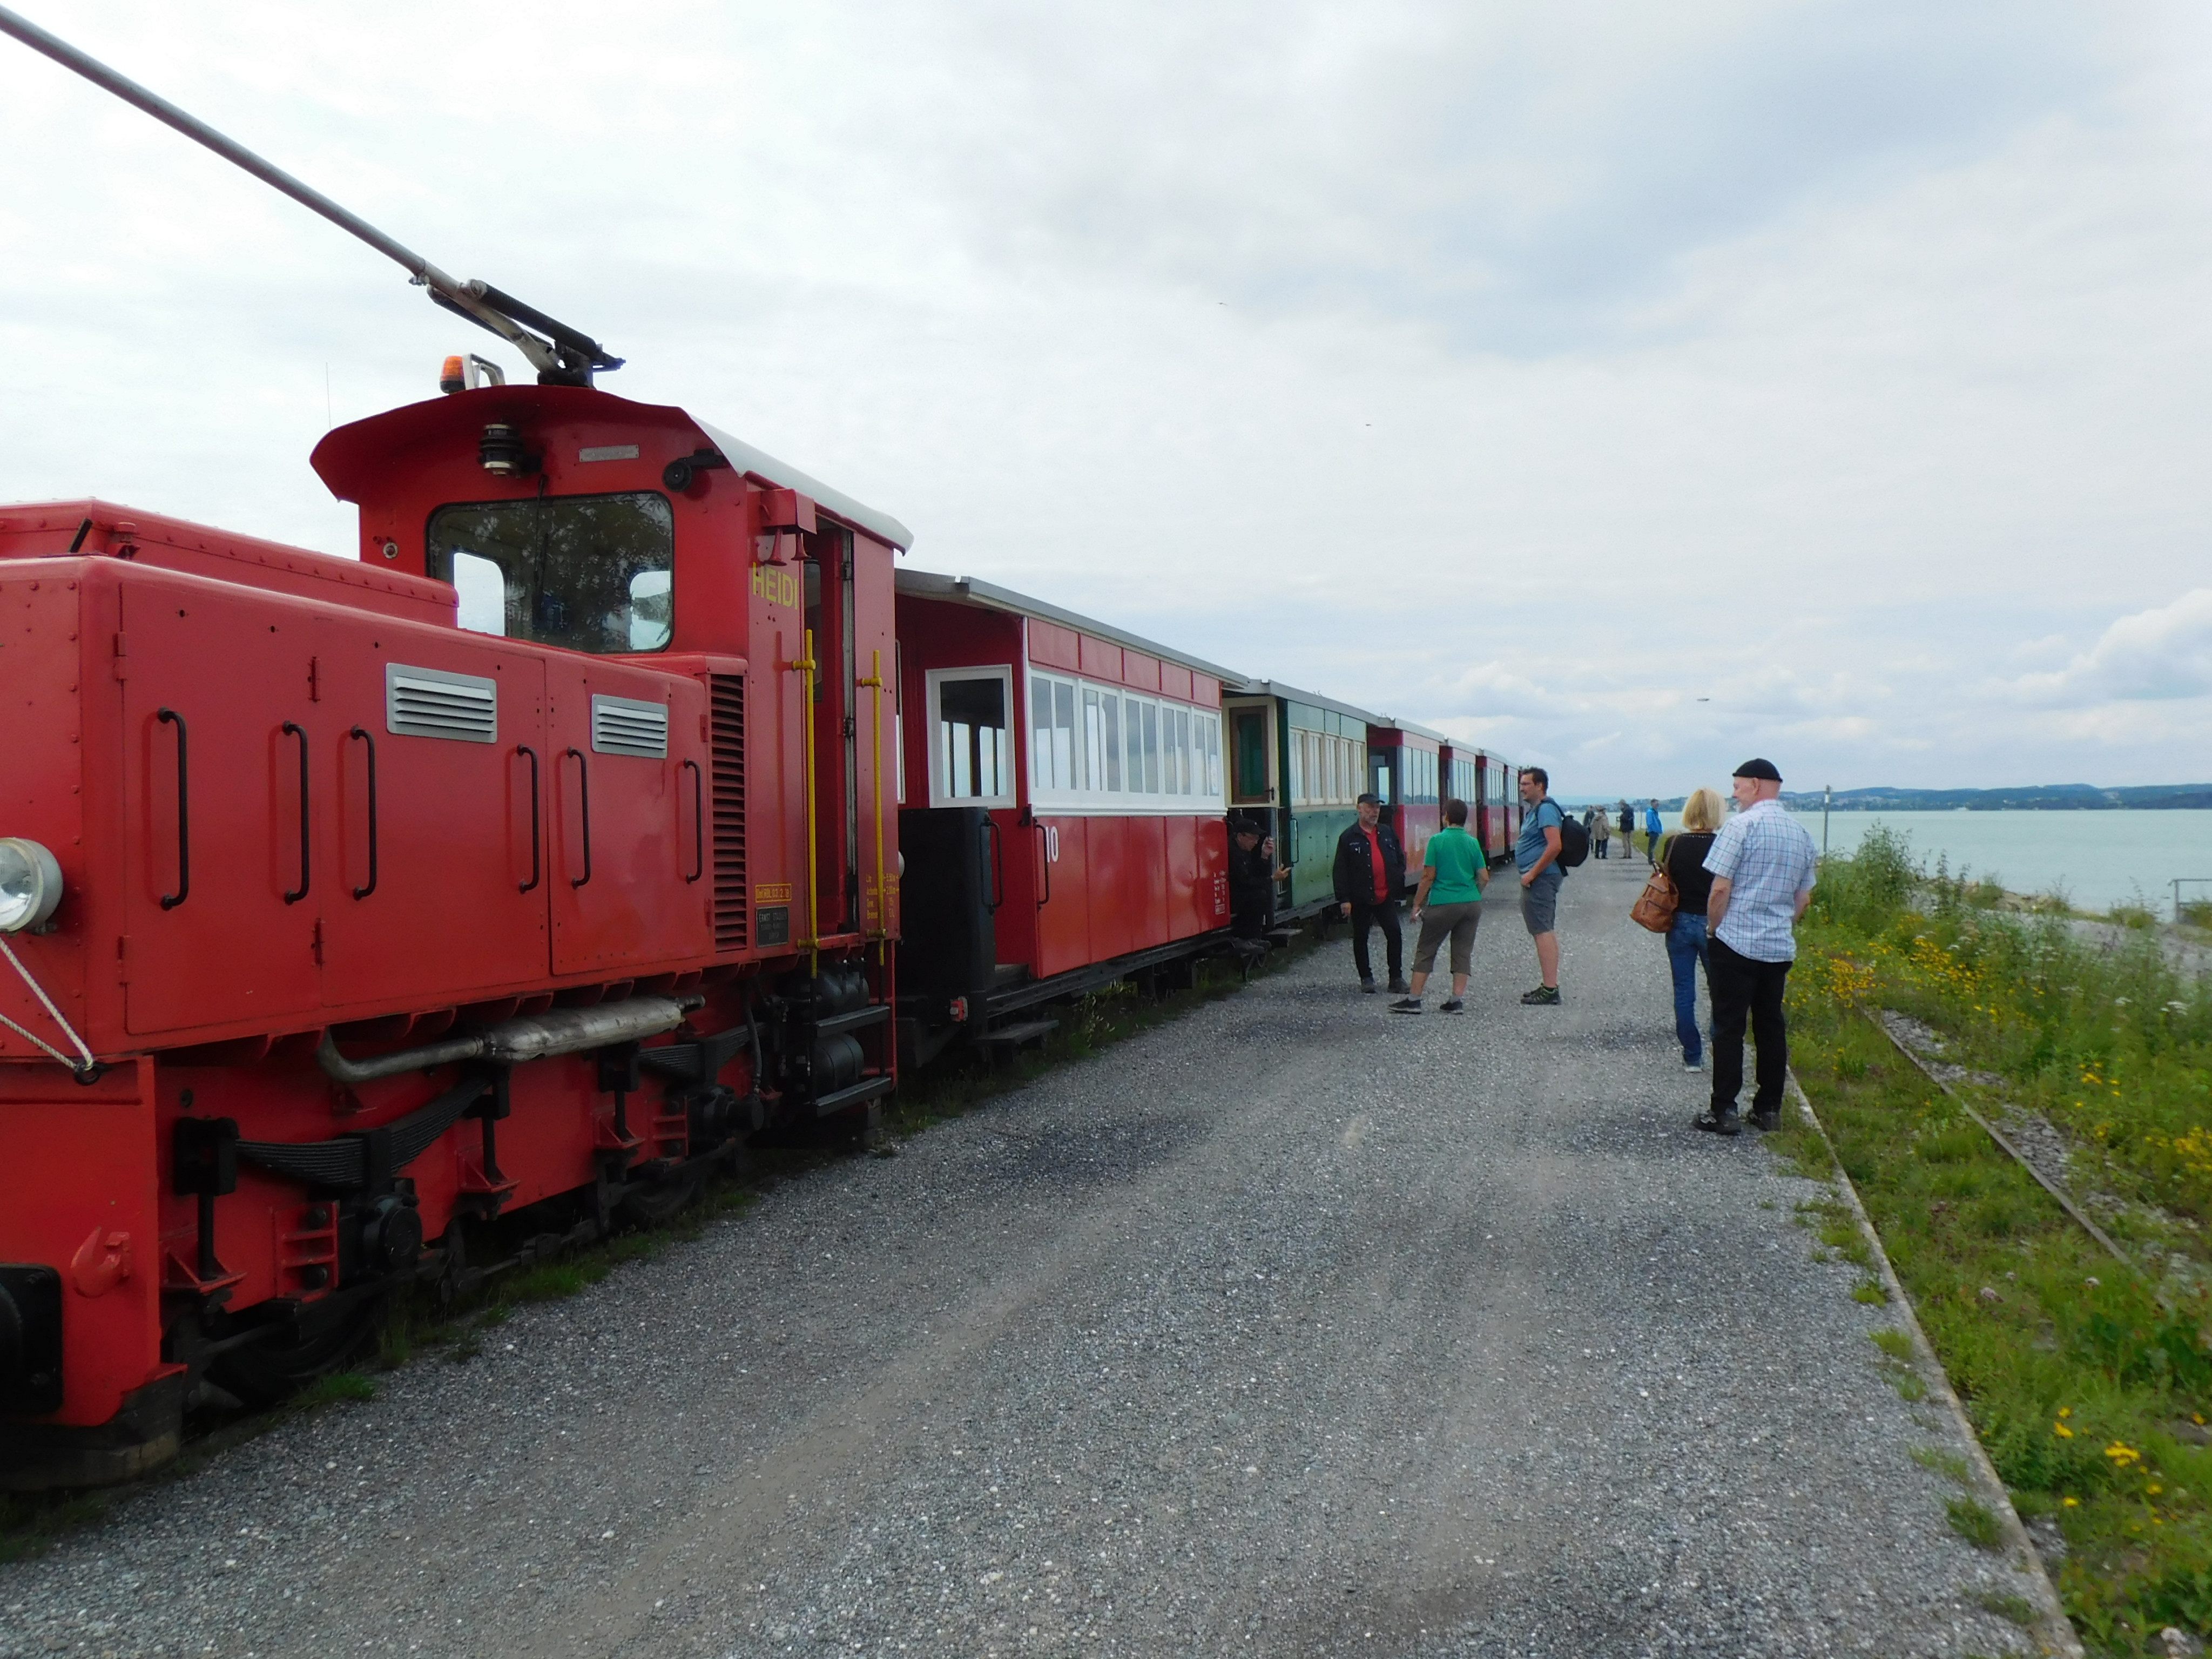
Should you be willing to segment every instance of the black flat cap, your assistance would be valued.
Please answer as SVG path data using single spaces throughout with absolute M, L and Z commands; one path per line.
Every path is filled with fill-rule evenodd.
M 1379 795 L 1370 792 L 1360 793 L 1357 798 L 1357 804 L 1363 805 L 1370 804 L 1379 805 L 1382 804 Z
M 1780 782 L 1783 777 L 1772 763 L 1765 759 L 1755 757 L 1746 762 L 1735 769 L 1733 776 Z

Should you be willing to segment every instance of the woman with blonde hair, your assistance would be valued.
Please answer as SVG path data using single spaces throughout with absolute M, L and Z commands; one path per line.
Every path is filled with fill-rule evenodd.
M 1673 982 L 1677 1032 L 1686 1070 L 1703 1070 L 1703 1045 L 1697 1021 L 1696 986 L 1698 963 L 1705 963 L 1709 977 L 1707 910 L 1713 877 L 1704 866 L 1724 815 L 1718 793 L 1701 787 L 1688 796 L 1682 812 L 1680 831 L 1667 838 L 1656 861 L 1667 872 L 1677 890 L 1678 906 L 1666 942 Z

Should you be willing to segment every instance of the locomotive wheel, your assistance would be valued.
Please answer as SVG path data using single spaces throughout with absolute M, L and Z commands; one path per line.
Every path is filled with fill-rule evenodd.
M 341 1369 L 374 1346 L 389 1298 L 380 1293 L 363 1297 L 328 1318 L 318 1319 L 287 1340 L 283 1333 L 228 1350 L 209 1364 L 210 1379 L 248 1407 L 264 1408 L 279 1402 L 322 1375 Z

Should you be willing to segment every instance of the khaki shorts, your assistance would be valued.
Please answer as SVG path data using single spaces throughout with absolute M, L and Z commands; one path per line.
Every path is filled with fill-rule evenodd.
M 1426 907 L 1423 913 L 1419 937 L 1413 967 L 1418 975 L 1432 973 L 1438 950 L 1447 935 L 1450 939 L 1449 971 L 1462 977 L 1471 972 L 1472 954 L 1482 909 L 1480 900 Z

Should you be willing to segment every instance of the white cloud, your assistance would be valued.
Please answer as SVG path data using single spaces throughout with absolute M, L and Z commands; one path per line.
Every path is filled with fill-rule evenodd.
M 2109 625 L 2090 649 L 2076 655 L 2065 668 L 2014 679 L 2010 688 L 2023 702 L 2047 707 L 2075 708 L 2106 702 L 2166 701 L 2201 697 L 2212 693 L 2212 588 L 2195 588 L 2165 605 L 2124 616 Z

